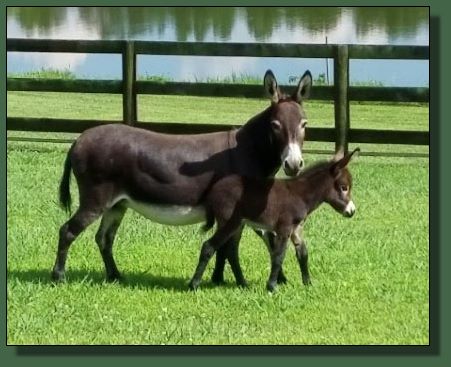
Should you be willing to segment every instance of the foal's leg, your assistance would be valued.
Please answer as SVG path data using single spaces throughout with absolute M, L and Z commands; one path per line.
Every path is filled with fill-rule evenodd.
M 223 225 L 218 224 L 218 228 L 212 237 L 203 243 L 199 259 L 199 261 L 194 274 L 189 284 L 189 288 L 194 291 L 199 286 L 202 276 L 209 261 L 216 251 L 228 241 L 241 226 L 240 220 L 233 218 Z
M 223 284 L 225 283 L 224 278 L 224 274 L 225 264 L 227 256 L 227 253 L 229 249 L 231 244 L 229 243 L 230 241 L 228 243 L 218 249 L 216 253 L 216 258 L 214 270 L 211 279 L 213 283 L 219 285 L 219 284 Z
M 120 225 L 127 208 L 120 204 L 116 204 L 116 205 L 104 212 L 99 229 L 98 230 L 95 237 L 97 243 L 105 266 L 107 281 L 121 280 L 121 275 L 115 263 L 112 252 L 112 248 L 116 233 Z
M 273 292 L 276 287 L 278 274 L 280 273 L 281 268 L 285 255 L 287 244 L 288 236 L 280 234 L 274 238 L 274 246 L 271 253 L 271 270 L 269 279 L 267 283 L 267 291 Z
M 60 281 L 64 279 L 65 265 L 69 248 L 71 244 L 82 231 L 98 218 L 101 214 L 102 210 L 97 205 L 96 207 L 80 206 L 76 213 L 60 228 L 59 235 L 59 240 L 56 261 L 52 273 L 52 279 L 56 281 Z
M 272 253 L 274 246 L 275 234 L 267 231 L 261 230 L 254 230 L 257 235 L 261 238 L 262 238 L 270 254 Z M 283 272 L 283 269 L 281 265 L 280 271 L 277 278 L 277 283 L 279 284 L 283 284 L 287 283 L 287 279 Z
M 244 226 L 241 226 L 224 245 L 218 248 L 216 252 L 216 261 L 215 266 L 212 277 L 212 282 L 216 284 L 224 284 L 224 270 L 226 258 L 229 262 L 233 273 L 234 274 L 237 285 L 242 287 L 246 287 L 247 283 L 244 277 L 239 261 L 239 244 Z
M 291 239 L 295 247 L 296 255 L 300 268 L 302 277 L 302 281 L 304 285 L 311 285 L 311 282 L 308 267 L 308 252 L 306 244 L 304 240 L 297 230 L 294 230 L 291 236 Z

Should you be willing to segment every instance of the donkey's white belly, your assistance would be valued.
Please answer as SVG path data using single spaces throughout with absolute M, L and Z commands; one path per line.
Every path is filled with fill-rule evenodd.
M 147 218 L 160 224 L 173 225 L 187 225 L 199 223 L 205 221 L 205 209 L 201 206 L 166 205 L 156 204 L 150 204 L 133 200 L 126 196 L 123 196 L 114 201 L 116 203 L 121 200 L 124 200 L 127 207 L 134 210 Z

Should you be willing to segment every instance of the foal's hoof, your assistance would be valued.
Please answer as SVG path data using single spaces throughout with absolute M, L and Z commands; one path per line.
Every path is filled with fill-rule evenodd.
M 224 279 L 223 275 L 217 275 L 213 274 L 211 280 L 213 284 L 218 285 L 224 285 L 226 283 Z
M 189 290 L 191 291 L 195 291 L 197 290 L 199 286 L 199 282 L 194 282 L 196 281 L 191 280 L 188 285 Z
M 236 282 L 237 286 L 241 288 L 248 288 L 248 284 L 246 280 L 242 279 L 242 280 Z
M 272 293 L 275 292 L 276 288 L 276 284 L 272 283 L 268 283 L 266 287 L 267 291 Z
M 277 283 L 280 284 L 286 284 L 288 281 L 286 277 L 283 273 L 279 273 L 277 280 Z
M 304 278 L 303 276 L 302 281 L 303 285 L 308 286 L 312 286 L 312 282 L 311 282 L 310 278 Z

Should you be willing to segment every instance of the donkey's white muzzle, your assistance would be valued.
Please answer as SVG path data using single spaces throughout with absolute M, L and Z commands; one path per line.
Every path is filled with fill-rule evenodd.
M 291 143 L 284 149 L 281 159 L 284 171 L 288 176 L 294 176 L 298 174 L 303 166 L 304 162 L 302 156 L 301 150 L 299 144 Z

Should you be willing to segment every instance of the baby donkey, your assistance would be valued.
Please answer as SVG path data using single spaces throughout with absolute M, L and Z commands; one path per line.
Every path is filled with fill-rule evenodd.
M 257 229 L 272 233 L 271 264 L 271 269 L 267 287 L 268 291 L 274 291 L 286 251 L 289 237 L 296 248 L 296 256 L 300 266 L 302 280 L 305 285 L 310 284 L 310 278 L 308 268 L 308 254 L 306 245 L 301 235 L 302 226 L 307 216 L 321 204 L 326 201 L 338 212 L 347 217 L 352 217 L 356 209 L 351 197 L 352 177 L 347 166 L 354 153 L 361 150 L 357 147 L 354 151 L 331 161 L 321 162 L 307 169 L 298 177 L 291 179 L 257 179 L 234 175 L 228 176 L 216 182 L 206 197 L 207 221 L 205 229 L 211 228 L 217 221 L 217 228 L 212 237 L 203 244 L 201 251 L 198 266 L 188 286 L 193 290 L 197 289 L 208 262 L 215 252 L 219 248 L 242 226 L 243 222 Z

